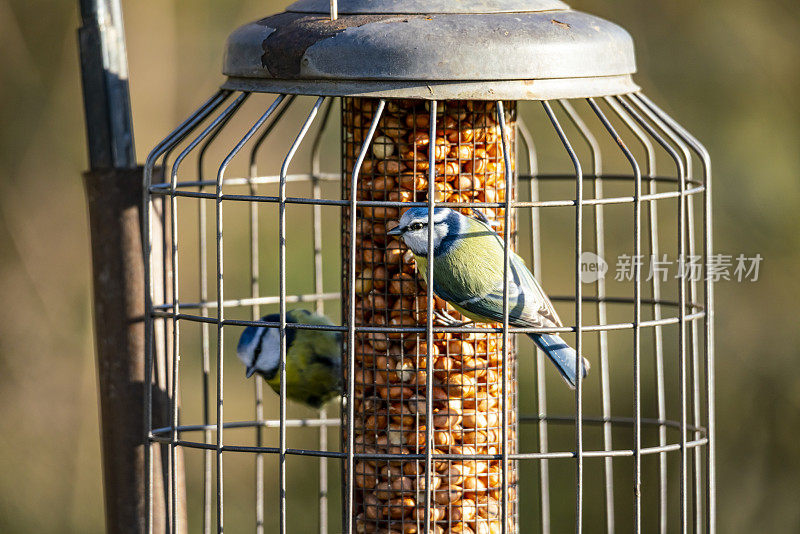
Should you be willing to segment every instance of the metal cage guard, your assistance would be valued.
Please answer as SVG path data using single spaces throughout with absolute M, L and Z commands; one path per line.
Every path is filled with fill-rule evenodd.
M 502 143 L 506 190 L 504 199 L 491 202 L 437 202 L 431 166 L 426 202 L 322 198 L 321 184 L 337 180 L 340 174 L 319 172 L 321 139 L 333 106 L 330 98 L 316 97 L 284 159 L 279 175 L 259 175 L 255 157 L 295 98 L 283 93 L 270 102 L 220 163 L 215 180 L 204 177 L 206 150 L 240 111 L 251 93 L 220 90 L 149 154 L 145 170 L 145 207 L 148 350 L 146 376 L 151 376 L 156 356 L 172 360 L 170 426 L 155 428 L 148 419 L 148 440 L 169 445 L 171 528 L 177 527 L 177 448 L 203 450 L 203 531 L 224 530 L 224 458 L 233 453 L 254 454 L 256 476 L 255 531 L 265 530 L 264 459 L 278 458 L 278 531 L 287 533 L 287 458 L 313 458 L 319 462 L 319 532 L 327 532 L 328 458 L 344 464 L 345 532 L 356 532 L 352 516 L 355 461 L 425 461 L 425 488 L 431 487 L 430 466 L 433 461 L 499 461 L 506 482 L 510 463 L 538 465 L 539 531 L 550 532 L 554 520 L 551 482 L 553 461 L 574 461 L 575 531 L 584 532 L 586 462 L 601 458 L 605 531 L 612 532 L 628 521 L 638 533 L 657 523 L 659 532 L 715 532 L 712 287 L 707 275 L 704 282 L 679 280 L 675 297 L 668 298 L 659 281 L 644 280 L 641 263 L 634 266 L 631 295 L 610 295 L 602 278 L 590 285 L 580 283 L 581 254 L 588 250 L 603 257 L 608 247 L 607 228 L 621 217 L 609 218 L 608 209 L 627 205 L 632 212 L 621 219 L 632 230 L 634 256 L 662 253 L 658 205 L 676 206 L 674 245 L 679 254 L 708 257 L 711 253 L 710 162 L 702 145 L 644 95 L 635 93 L 597 98 L 519 103 L 520 112 L 540 106 L 544 116 L 533 131 L 549 133 L 566 154 L 572 168 L 556 174 L 539 174 L 531 131 L 518 119 L 515 136 L 523 142 L 530 170 L 516 177 L 529 199 L 516 201 L 511 195 L 513 154 Z M 538 437 L 533 444 L 521 439 L 518 452 L 509 451 L 506 441 L 509 421 L 502 409 L 502 449 L 494 455 L 413 453 L 405 454 L 358 452 L 347 439 L 344 450 L 331 450 L 325 431 L 340 424 L 323 410 L 316 418 L 287 418 L 285 383 L 282 379 L 279 419 L 265 419 L 262 387 L 256 379 L 254 421 L 225 421 L 223 370 L 227 333 L 249 325 L 279 328 L 281 343 L 281 377 L 285 378 L 286 333 L 290 328 L 339 331 L 349 340 L 348 378 L 344 396 L 352 401 L 355 388 L 355 339 L 368 335 L 425 336 L 429 362 L 435 334 L 498 334 L 506 341 L 512 333 L 558 332 L 574 336 L 576 349 L 599 361 L 599 370 L 577 384 L 572 415 L 551 414 L 543 354 L 537 355 L 535 407 L 521 406 L 520 429 L 530 425 Z M 507 294 L 502 327 L 438 326 L 433 323 L 433 299 L 428 299 L 425 326 L 358 325 L 355 306 L 356 209 L 400 209 L 412 206 L 503 209 L 506 250 L 505 272 L 508 277 L 509 227 L 514 213 L 530 211 L 531 223 L 521 234 L 529 236 L 535 276 L 542 282 L 542 209 L 572 210 L 574 221 L 574 293 L 550 296 L 555 302 L 572 303 L 574 320 L 563 328 L 539 329 L 509 327 Z M 288 303 L 313 303 L 317 309 L 341 299 L 340 291 L 324 289 L 322 263 L 324 206 L 350 214 L 347 281 L 350 314 L 339 325 L 327 327 L 285 323 Z M 291 292 L 287 285 L 286 207 L 312 205 L 313 293 Z M 225 289 L 223 214 L 225 206 L 243 202 L 250 207 L 246 226 L 225 227 L 228 234 L 242 231 L 248 236 L 250 255 L 248 292 L 230 295 Z M 196 199 L 198 205 L 199 277 L 198 299 L 181 298 L 178 199 Z M 263 295 L 259 280 L 259 208 L 263 205 L 278 207 L 278 295 Z M 203 421 L 182 421 L 179 413 L 180 363 L 190 357 L 201 361 Z M 612 378 L 629 368 L 633 415 L 614 416 Z M 358 190 L 361 166 L 387 100 L 378 100 L 375 117 L 357 152 L 358 157 L 350 178 L 350 191 Z M 289 174 L 290 163 L 315 124 L 311 172 Z M 308 426 L 320 428 L 318 449 L 289 448 L 288 431 Z M 630 167 L 630 174 L 604 175 L 603 145 L 614 146 Z M 247 177 L 227 177 L 226 170 L 247 145 L 251 147 Z M 181 324 L 199 324 L 200 353 L 185 352 Z M 154 220 L 166 219 L 162 237 L 166 253 L 163 262 L 154 261 Z M 224 429 L 254 428 L 256 445 L 231 443 Z M 629 352 L 612 354 L 608 337 L 630 332 Z M 560 447 L 552 428 L 566 424 L 574 426 L 572 445 Z M 206 201 L 214 201 L 215 246 L 208 248 Z M 542 194 L 539 187 L 572 182 L 575 195 Z M 153 272 L 165 269 L 172 291 L 155 293 Z M 643 490 L 657 487 L 657 513 L 643 510 Z M 279 322 L 259 322 L 260 307 L 278 304 Z M 311 187 L 309 197 L 287 196 L 287 184 L 306 183 Z M 347 437 L 354 433 L 354 402 L 343 404 Z M 615 495 L 623 488 L 633 496 L 630 513 L 623 514 Z M 650 456 L 658 459 L 656 481 L 645 476 L 641 462 Z M 670 506 L 668 483 L 671 472 L 678 476 L 677 510 Z M 437 531 L 428 525 L 431 492 L 425 492 L 425 515 L 417 521 L 420 531 Z M 213 250 L 216 293 L 209 293 L 207 251 Z M 655 399 L 642 396 L 644 372 L 655 381 Z M 157 165 L 169 170 L 170 181 L 162 184 L 152 181 Z M 657 175 L 658 155 L 674 167 L 674 173 Z M 702 210 L 702 241 L 695 239 L 695 210 Z M 677 348 L 668 348 L 666 328 L 677 328 Z M 197 176 L 180 166 L 190 156 L 197 158 Z M 153 502 L 152 458 L 148 458 L 148 502 Z M 226 311 L 249 310 L 250 320 L 228 318 Z M 264 440 L 263 429 L 278 428 L 277 444 Z M 503 139 L 512 136 L 500 110 L 498 125 Z M 504 513 L 511 502 L 504 483 L 499 500 Z M 608 187 L 614 191 L 627 182 L 633 193 L 605 195 Z M 438 101 L 429 102 L 429 124 L 435 124 Z M 677 365 L 678 384 L 668 382 L 667 368 Z M 425 415 L 430 422 L 434 413 L 430 395 L 426 397 Z M 145 413 L 152 414 L 153 398 L 146 388 Z M 279 186 L 277 196 L 259 193 L 270 184 Z M 155 200 L 165 199 L 165 214 L 155 212 Z M 643 365 L 643 355 L 652 356 L 652 374 Z M 585 239 L 587 215 L 591 216 L 593 232 Z M 669 466 L 670 453 L 679 457 L 677 470 Z M 216 328 L 216 348 L 212 348 L 209 328 Z M 424 431 L 424 443 L 431 443 L 431 424 Z M 632 462 L 630 471 L 618 467 L 626 457 Z M 600 441 L 585 432 L 598 426 Z M 499 521 L 500 532 L 511 532 L 506 521 Z M 582 338 L 596 335 L 596 349 Z M 652 336 L 652 351 L 645 348 L 645 336 Z M 632 429 L 632 439 L 622 439 L 626 428 Z M 654 429 L 656 442 L 648 445 L 650 430 Z M 590 308 L 598 320 L 585 319 Z M 695 206 L 694 197 L 700 195 L 703 204 Z M 228 191 L 246 187 L 245 194 Z M 585 403 L 587 393 L 597 402 Z

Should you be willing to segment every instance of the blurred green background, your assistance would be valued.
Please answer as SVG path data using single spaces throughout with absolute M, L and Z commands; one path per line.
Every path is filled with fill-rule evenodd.
M 796 532 L 800 530 L 800 383 L 792 367 L 800 362 L 800 284 L 795 270 L 800 261 L 800 4 L 791 0 L 723 0 L 690 1 L 574 0 L 572 6 L 618 22 L 632 34 L 637 45 L 639 72 L 636 78 L 647 94 L 697 135 L 710 150 L 714 164 L 715 249 L 723 253 L 765 257 L 758 283 L 721 282 L 717 287 L 717 375 L 719 532 Z M 0 337 L 0 532 L 103 532 L 96 381 L 92 335 L 88 230 L 80 172 L 87 166 L 76 46 L 77 8 L 74 1 L 0 0 L 0 208 Z M 152 1 L 124 2 L 135 131 L 139 158 L 219 85 L 223 38 L 237 25 L 283 8 L 285 3 L 248 0 Z M 244 499 L 252 485 L 250 458 L 232 459 L 225 483 Z M 233 398 L 230 419 L 250 419 L 252 408 L 244 396 Z M 587 532 L 599 531 L 602 518 L 587 516 Z M 189 513 L 196 514 L 199 497 L 194 484 Z M 186 460 L 196 474 L 200 456 L 192 452 Z M 565 487 L 571 482 L 571 469 L 557 470 Z M 329 288 L 336 283 L 338 264 L 325 278 Z M 554 506 L 569 513 L 572 496 Z M 297 216 L 298 232 L 307 227 L 306 216 Z M 249 525 L 249 518 L 233 519 L 232 526 Z M 297 489 L 310 488 L 296 479 L 291 484 Z M 197 400 L 184 388 L 185 402 Z M 630 502 L 623 489 L 618 504 Z M 302 513 L 298 504 L 290 504 L 290 512 Z M 568 290 L 568 279 L 553 281 Z M 313 465 L 304 470 L 314 480 Z M 313 515 L 301 524 L 313 526 Z M 332 525 L 338 516 L 333 502 Z M 250 501 L 240 504 L 244 515 Z M 335 226 L 329 236 L 338 241 Z M 235 385 L 245 384 L 237 373 Z

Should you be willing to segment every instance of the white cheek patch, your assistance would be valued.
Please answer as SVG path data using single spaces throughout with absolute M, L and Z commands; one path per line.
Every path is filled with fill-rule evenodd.
M 433 234 L 434 240 L 434 249 L 438 249 L 441 244 L 442 240 L 448 235 L 449 231 L 449 227 L 447 224 L 439 223 L 434 226 L 434 230 Z
M 428 247 L 428 228 L 426 227 L 419 230 L 407 232 L 403 238 L 407 246 L 417 255 L 427 255 Z M 434 225 L 433 232 L 433 246 L 435 251 L 440 246 L 442 241 L 449 233 L 449 225 L 440 223 Z
M 406 232 L 403 239 L 406 244 L 415 254 L 424 255 L 427 250 L 427 244 L 426 233 L 421 230 Z
M 269 373 L 278 367 L 280 359 L 280 333 L 278 328 L 269 328 L 264 335 L 259 356 L 255 364 L 256 369 Z
M 246 345 L 244 345 L 237 347 L 237 355 L 241 362 L 248 368 L 251 364 L 253 355 L 257 346 L 260 342 L 262 337 L 262 333 L 260 330 L 256 330 L 254 334 Z
M 441 209 L 435 210 L 433 218 L 434 223 L 440 223 L 446 219 L 451 213 L 450 207 L 449 208 Z

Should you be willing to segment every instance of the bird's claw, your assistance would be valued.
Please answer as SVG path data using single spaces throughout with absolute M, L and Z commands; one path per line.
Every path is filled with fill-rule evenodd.
M 500 223 L 497 221 L 493 221 L 488 218 L 485 213 L 484 213 L 477 208 L 472 207 L 471 210 L 473 215 L 476 219 L 493 228 L 497 226 Z
M 459 327 L 467 325 L 473 322 L 471 321 L 459 321 L 451 316 L 443 312 L 434 310 L 433 314 L 435 319 L 436 319 L 445 326 L 450 327 Z

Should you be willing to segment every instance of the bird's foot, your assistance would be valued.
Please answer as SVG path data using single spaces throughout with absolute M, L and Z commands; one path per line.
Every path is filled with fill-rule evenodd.
M 459 327 L 469 325 L 474 321 L 460 321 L 454 318 L 448 314 L 440 311 L 434 310 L 433 314 L 435 319 L 445 326 L 450 327 Z
M 492 228 L 495 229 L 499 227 L 502 221 L 496 220 L 490 220 L 484 212 L 477 208 L 470 208 L 475 218 L 480 221 Z

